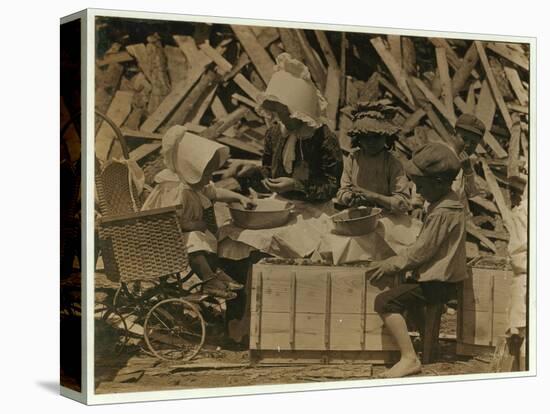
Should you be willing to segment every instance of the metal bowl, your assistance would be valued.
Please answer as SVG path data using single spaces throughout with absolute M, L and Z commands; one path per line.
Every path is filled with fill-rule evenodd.
M 284 201 L 272 199 L 256 199 L 257 206 L 253 209 L 246 209 L 238 203 L 233 203 L 229 205 L 229 211 L 235 225 L 242 228 L 249 229 L 264 229 L 278 227 L 285 225 L 290 219 L 291 212 L 294 206 L 290 203 Z
M 380 208 L 372 207 L 355 207 L 343 211 L 331 217 L 334 224 L 334 232 L 337 234 L 349 236 L 358 236 L 368 234 L 375 230 L 380 215 L 382 210 Z

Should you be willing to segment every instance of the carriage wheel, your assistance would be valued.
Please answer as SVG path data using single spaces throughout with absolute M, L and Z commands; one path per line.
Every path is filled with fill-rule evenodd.
M 194 304 L 182 299 L 175 298 L 164 300 L 153 306 L 147 314 L 144 325 L 144 337 L 149 350 L 157 357 L 164 360 L 189 360 L 196 356 L 204 344 L 206 333 L 206 325 L 199 309 Z
M 133 333 L 141 335 L 141 326 L 143 323 L 148 307 L 148 301 L 145 294 L 147 288 L 139 281 L 136 282 L 122 283 L 117 290 L 113 298 L 113 303 L 112 307 L 115 312 L 124 317 L 127 325 L 128 334 Z

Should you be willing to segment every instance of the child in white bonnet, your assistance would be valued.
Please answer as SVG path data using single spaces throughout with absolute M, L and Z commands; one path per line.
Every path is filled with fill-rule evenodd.
M 237 296 L 232 290 L 243 289 L 242 285 L 238 283 L 217 267 L 217 238 L 207 226 L 205 211 L 211 209 L 214 201 L 229 202 L 239 202 L 247 208 L 254 204 L 252 200 L 240 194 L 226 189 L 216 188 L 211 181 L 212 173 L 221 167 L 229 157 L 229 148 L 215 142 L 187 132 L 183 126 L 174 126 L 167 131 L 163 137 L 161 150 L 166 168 L 157 174 L 155 178 L 156 186 L 143 205 L 143 210 L 173 206 L 181 206 L 181 221 L 191 268 L 201 280 L 207 281 L 202 289 L 206 292 L 222 298 L 231 299 Z

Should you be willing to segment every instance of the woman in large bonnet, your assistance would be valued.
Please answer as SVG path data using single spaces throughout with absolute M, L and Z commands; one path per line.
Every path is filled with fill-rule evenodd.
M 260 192 L 275 192 L 291 199 L 313 202 L 325 202 L 335 196 L 338 189 L 338 183 L 342 170 L 342 155 L 337 138 L 326 124 L 326 112 L 327 102 L 311 80 L 310 73 L 306 66 L 286 53 L 278 55 L 275 71 L 265 91 L 259 98 L 258 112 L 265 117 L 269 127 L 266 133 L 261 167 L 244 163 L 233 167 L 229 174 L 236 175 L 244 188 L 251 187 Z

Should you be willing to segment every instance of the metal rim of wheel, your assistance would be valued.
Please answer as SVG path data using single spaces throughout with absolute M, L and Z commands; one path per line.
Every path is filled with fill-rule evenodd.
M 173 298 L 160 301 L 152 307 L 146 316 L 143 328 L 144 330 L 144 339 L 150 351 L 157 357 L 163 360 L 171 361 L 178 360 L 189 361 L 199 353 L 205 341 L 206 333 L 206 323 L 199 309 L 192 303 L 180 298 Z M 180 357 L 172 358 L 167 357 L 167 355 L 160 353 L 153 345 L 150 336 L 150 321 L 153 316 L 160 321 L 156 313 L 158 313 L 158 309 L 169 304 L 175 304 L 177 303 L 183 305 L 184 310 L 190 311 L 195 314 L 195 318 L 200 322 L 200 334 L 192 334 L 197 340 L 198 344 L 194 344 L 191 350 L 181 352 L 184 354 Z M 167 326 L 170 331 L 171 336 L 175 328 L 170 328 Z M 173 318 L 175 318 L 169 312 L 165 312 Z M 167 324 L 161 321 L 165 326 Z
M 128 336 L 133 327 L 139 320 L 143 320 L 143 316 L 145 313 L 145 303 L 140 296 L 143 295 L 143 290 L 141 284 L 139 286 L 139 293 L 136 289 L 132 289 L 125 283 L 121 283 L 113 297 L 112 306 L 114 310 L 121 315 L 123 315 L 125 320 L 128 319 L 131 324 L 128 329 Z M 120 303 L 122 297 L 129 303 Z

